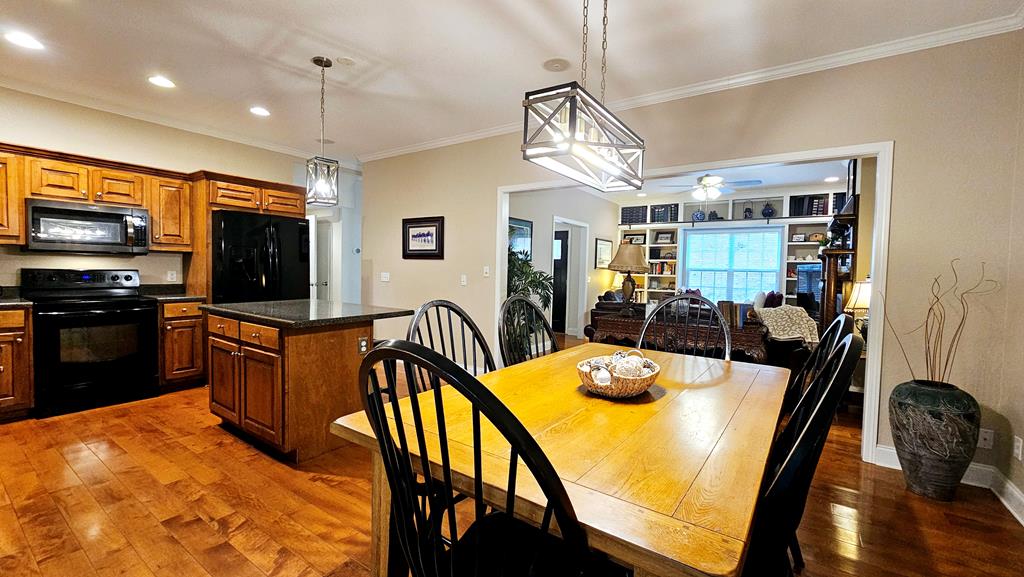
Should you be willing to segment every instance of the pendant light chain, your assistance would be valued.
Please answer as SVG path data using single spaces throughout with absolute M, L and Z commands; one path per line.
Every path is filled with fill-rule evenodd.
M 582 49 L 581 72 L 581 84 L 585 90 L 587 83 L 587 57 L 588 35 L 589 29 L 588 25 L 589 9 L 589 0 L 584 0 L 583 7 L 583 34 Z
M 608 0 L 604 0 L 603 10 L 602 49 L 601 87 L 601 95 L 600 100 L 603 104 L 605 100 L 607 63 L 607 40 L 608 18 Z
M 325 156 L 324 152 L 325 126 L 325 84 L 326 66 L 321 65 L 321 87 L 320 110 L 321 123 L 320 132 L 321 157 Z

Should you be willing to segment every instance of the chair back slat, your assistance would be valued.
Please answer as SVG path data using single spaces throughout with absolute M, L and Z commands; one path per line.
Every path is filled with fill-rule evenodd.
M 517 481 L 520 460 L 539 486 L 546 500 L 541 536 L 546 535 L 554 518 L 569 566 L 582 568 L 588 556 L 587 539 L 560 478 L 534 438 L 500 400 L 456 362 L 420 344 L 406 341 L 387 341 L 376 346 L 362 361 L 359 374 L 364 408 L 376 436 L 391 493 L 393 533 L 414 577 L 453 577 L 457 566 L 464 570 L 467 562 L 482 560 L 472 555 L 484 533 L 476 533 L 469 544 L 462 539 L 454 503 L 458 501 L 453 472 L 453 455 L 448 434 L 446 413 L 464 413 L 463 402 L 471 406 L 474 524 L 489 516 L 488 507 L 501 505 L 484 501 L 483 459 L 495 453 L 483 451 L 481 430 L 485 419 L 511 446 L 507 475 L 503 486 L 489 476 L 486 490 L 505 491 L 504 514 L 511 518 L 515 514 Z M 407 402 L 389 392 L 398 390 L 398 362 L 404 367 L 405 379 L 427 382 L 427 390 L 417 395 L 411 386 Z M 504 544 L 486 550 L 504 551 L 511 557 L 540 549 L 531 543 Z M 380 383 L 377 367 L 381 367 L 386 383 Z
M 637 341 L 639 348 L 719 358 L 726 360 L 731 359 L 731 333 L 722 313 L 714 303 L 704 297 L 693 294 L 675 295 L 659 303 L 644 321 Z
M 499 316 L 499 345 L 504 365 L 509 366 L 559 351 L 553 330 L 544 313 L 533 301 L 521 294 L 509 298 L 502 305 Z
M 475 376 L 495 370 L 496 366 L 490 349 L 482 332 L 466 311 L 453 302 L 445 300 L 433 300 L 421 305 L 414 314 L 407 332 L 407 340 L 426 346 L 459 365 L 465 370 Z M 426 389 L 419 388 L 420 393 Z
M 806 404 L 803 399 L 811 399 L 821 391 L 810 391 L 810 385 L 814 382 L 835 349 L 853 330 L 853 319 L 849 315 L 841 314 L 836 317 L 823 334 L 800 370 L 791 379 L 784 397 L 782 411 L 783 416 L 788 416 L 800 418 L 804 416 Z

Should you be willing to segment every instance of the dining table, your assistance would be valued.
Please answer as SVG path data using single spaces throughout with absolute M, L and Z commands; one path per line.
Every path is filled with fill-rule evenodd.
M 641 395 L 624 399 L 605 398 L 586 391 L 577 372 L 578 362 L 628 349 L 608 344 L 586 343 L 476 377 L 499 398 L 531 433 L 560 476 L 591 547 L 634 571 L 635 577 L 734 576 L 741 574 L 754 515 L 789 376 L 787 368 L 654 351 L 642 351 L 661 368 L 653 385 Z M 370 449 L 372 456 L 372 575 L 388 576 L 390 524 L 390 492 L 377 441 L 364 411 L 337 418 L 330 426 L 333 434 Z M 540 492 L 521 482 L 516 489 L 515 514 L 539 526 L 546 501 Z M 509 465 L 509 446 L 500 435 L 486 435 L 480 441 L 488 460 Z M 447 431 L 471 431 L 469 410 L 447 410 L 448 403 L 465 399 L 454 393 L 445 397 Z M 451 467 L 458 488 L 473 492 L 473 459 L 452 460 Z M 472 434 L 449 434 L 449 445 L 466 445 L 452 454 L 472 455 Z M 485 486 L 484 496 L 493 507 L 503 508 L 506 496 Z

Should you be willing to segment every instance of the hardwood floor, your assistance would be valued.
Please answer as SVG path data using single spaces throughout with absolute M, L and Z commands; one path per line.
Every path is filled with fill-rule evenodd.
M 368 452 L 350 445 L 296 468 L 263 454 L 218 426 L 219 419 L 208 414 L 206 389 L 193 389 L 135 403 L 53 418 L 0 425 L 0 575 L 213 577 L 228 576 L 366 576 L 369 561 L 370 471 Z M 958 502 L 938 504 L 905 492 L 899 472 L 859 463 L 859 428 L 842 421 L 834 427 L 813 486 L 800 536 L 807 564 L 804 576 L 1019 576 L 1024 572 L 1023 529 L 988 490 L 962 486 Z

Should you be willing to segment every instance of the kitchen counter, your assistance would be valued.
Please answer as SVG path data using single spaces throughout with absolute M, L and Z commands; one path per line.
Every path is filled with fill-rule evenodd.
M 206 299 L 205 295 L 167 294 L 169 295 L 145 295 L 162 303 L 179 302 L 184 302 L 205 301 Z
M 209 313 L 229 318 L 258 323 L 284 329 L 299 329 L 319 327 L 342 327 L 348 325 L 360 324 L 381 319 L 413 315 L 413 310 L 356 304 L 333 301 L 303 299 L 305 300 L 291 300 L 206 305 L 199 307 Z
M 32 301 L 20 298 L 0 298 L 0 309 L 6 309 L 29 308 L 32 306 Z

